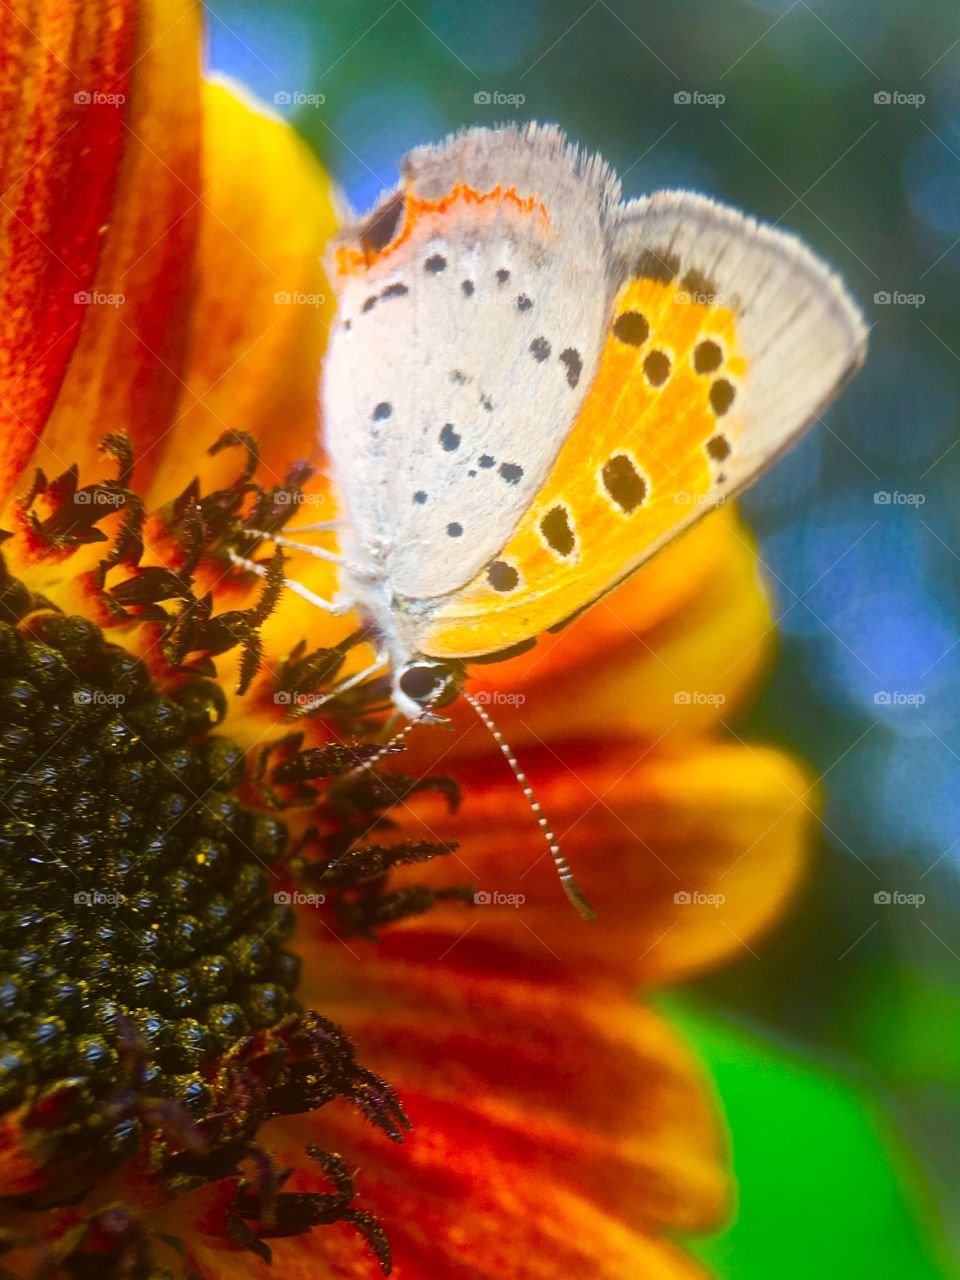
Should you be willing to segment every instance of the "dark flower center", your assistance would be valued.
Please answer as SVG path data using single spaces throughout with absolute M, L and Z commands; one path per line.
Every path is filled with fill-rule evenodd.
M 196 595 L 193 574 L 206 557 L 229 575 L 234 559 L 259 554 L 260 537 L 247 529 L 282 528 L 309 467 L 293 466 L 285 487 L 258 487 L 256 445 L 248 437 L 228 433 L 211 448 L 242 447 L 247 461 L 233 485 L 204 496 L 196 480 L 165 512 L 176 553 L 172 567 L 142 566 L 144 505 L 131 488 L 134 461 L 124 437 L 107 437 L 103 449 L 118 461 L 118 479 L 80 488 L 76 467 L 49 483 L 41 472 L 20 507 L 32 542 L 60 558 L 93 541 L 108 547 L 94 576 L 102 608 L 120 624 L 156 624 L 168 683 L 158 688 L 145 664 L 83 617 L 63 615 L 0 565 L 0 1242 L 31 1245 L 46 1238 L 40 1210 L 81 1205 L 107 1174 L 129 1161 L 164 1199 L 227 1179 L 233 1194 L 222 1199 L 220 1230 L 232 1246 L 271 1257 L 267 1239 L 346 1221 L 364 1233 L 385 1272 L 390 1268 L 387 1238 L 373 1216 L 353 1206 L 354 1178 L 344 1159 L 311 1145 L 304 1149 L 329 1191 L 287 1193 L 286 1177 L 257 1139 L 259 1127 L 273 1117 L 313 1111 L 343 1097 L 397 1142 L 408 1122 L 388 1085 L 358 1063 L 342 1030 L 295 999 L 301 961 L 287 946 L 296 922 L 289 889 L 300 886 L 332 913 L 339 931 L 372 936 L 393 921 L 427 910 L 439 899 L 470 899 L 469 889 L 389 888 L 391 869 L 449 851 L 424 842 L 364 843 L 371 832 L 391 827 L 382 812 L 416 789 L 440 788 L 455 805 L 458 791 L 450 781 L 357 770 L 381 750 L 363 740 L 311 746 L 298 726 L 301 696 L 329 687 L 357 634 L 328 650 L 294 644 L 271 679 L 272 704 L 289 708 L 291 722 L 248 759 L 239 745 L 217 732 L 228 708 L 214 660 L 229 649 L 241 650 L 239 693 L 248 690 L 261 665 L 260 627 L 283 591 L 280 553 L 266 561 L 260 602 L 245 610 L 218 612 L 213 594 Z M 135 1202 L 92 1209 L 57 1255 L 67 1275 L 138 1280 L 157 1274 L 150 1224 Z M 329 701 L 329 711 L 362 736 L 385 691 L 375 685 Z M 125 511 L 112 543 L 98 528 L 104 511 Z M 326 812 L 326 835 L 309 819 L 319 808 Z M 76 500 L 78 493 L 108 495 L 112 503 Z
M 180 1103 L 196 1119 L 209 1113 L 213 1098 L 208 1066 L 251 1032 L 273 1027 L 297 1008 L 292 997 L 300 962 L 284 946 L 296 923 L 292 907 L 270 900 L 271 865 L 285 850 L 287 831 L 281 818 L 243 809 L 233 792 L 246 767 L 241 748 L 210 731 L 224 716 L 225 698 L 216 683 L 194 680 L 171 697 L 156 692 L 141 661 L 106 642 L 98 629 L 82 618 L 47 614 L 37 618 L 28 635 L 0 623 L 0 846 L 3 868 L 0 880 L 0 1017 L 5 1038 L 0 1056 L 0 1103 L 9 1108 L 32 1096 L 25 1124 L 43 1127 L 48 1163 L 80 1150 L 101 1170 L 128 1154 L 142 1136 L 142 1121 L 126 1116 L 104 1131 L 101 1106 L 130 1070 L 117 1046 L 120 1033 L 144 1045 L 143 1090 Z

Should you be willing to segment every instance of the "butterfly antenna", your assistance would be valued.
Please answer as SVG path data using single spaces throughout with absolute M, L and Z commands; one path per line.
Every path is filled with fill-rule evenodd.
M 342 776 L 349 777 L 373 768 L 399 745 L 420 724 L 427 722 L 434 707 L 443 695 L 444 691 L 442 687 L 429 701 L 425 703 L 418 715 L 410 719 L 404 727 L 387 738 L 379 750 L 367 759 L 354 766 Z
M 566 896 L 584 919 L 594 922 L 596 914 L 578 883 L 557 842 L 556 836 L 543 812 L 526 776 L 513 754 L 511 749 L 489 714 L 473 695 L 462 689 L 461 694 L 469 703 L 501 751 L 526 798 L 542 831 Z
M 373 768 L 388 755 L 392 753 L 394 748 L 407 738 L 413 729 L 423 722 L 430 709 L 428 704 L 419 715 L 412 719 L 401 729 L 390 737 L 372 756 L 356 765 L 346 772 L 343 776 L 350 777 Z

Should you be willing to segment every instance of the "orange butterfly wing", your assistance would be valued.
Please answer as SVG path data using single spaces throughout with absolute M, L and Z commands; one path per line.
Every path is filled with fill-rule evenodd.
M 487 568 L 431 612 L 417 641 L 423 653 L 438 657 L 465 657 L 505 650 L 567 620 L 607 592 L 691 518 L 691 508 L 722 500 L 725 485 L 724 464 L 741 428 L 737 410 L 737 389 L 747 373 L 747 361 L 738 346 L 735 313 L 712 295 L 696 291 L 697 282 L 638 277 L 621 288 L 613 307 L 613 323 L 601 356 L 595 381 L 544 485 L 499 554 Z

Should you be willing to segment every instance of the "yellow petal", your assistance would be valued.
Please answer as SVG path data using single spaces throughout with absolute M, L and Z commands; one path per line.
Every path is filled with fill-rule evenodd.
M 260 444 L 263 462 L 258 477 L 264 485 L 281 481 L 288 465 L 318 452 L 318 380 L 333 301 L 319 259 L 336 221 L 333 187 L 312 152 L 290 127 L 223 84 L 204 85 L 202 207 L 189 358 L 171 431 L 161 443 L 162 457 L 150 487 L 153 500 L 166 500 L 181 489 L 201 470 L 206 489 L 237 474 L 236 455 L 207 459 L 203 452 L 226 428 L 251 432 Z

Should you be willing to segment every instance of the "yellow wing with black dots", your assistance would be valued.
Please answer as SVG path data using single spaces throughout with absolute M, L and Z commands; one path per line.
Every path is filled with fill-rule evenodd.
M 704 197 L 680 192 L 659 194 L 624 207 L 610 244 L 612 267 L 622 278 L 590 389 L 537 494 L 500 550 L 469 583 L 443 597 L 408 603 L 420 652 L 442 658 L 466 658 L 512 648 L 565 621 L 605 594 L 695 520 L 751 483 L 817 418 L 864 359 L 866 336 L 862 318 L 837 277 L 797 240 Z

